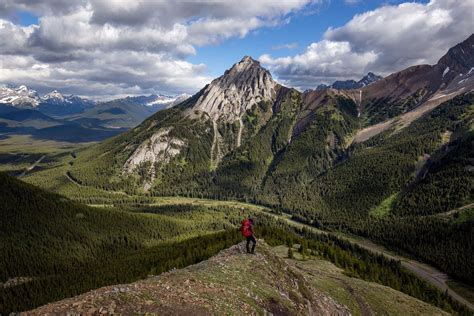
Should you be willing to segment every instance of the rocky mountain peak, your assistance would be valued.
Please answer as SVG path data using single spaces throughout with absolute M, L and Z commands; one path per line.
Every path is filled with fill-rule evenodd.
M 322 84 L 318 85 L 315 90 L 324 90 L 330 88 L 336 89 L 339 90 L 344 90 L 359 89 L 371 84 L 381 79 L 383 79 L 383 77 L 375 74 L 371 72 L 368 72 L 363 78 L 358 81 L 352 80 L 336 81 L 330 85 Z
M 56 90 L 54 90 L 49 93 L 43 96 L 42 99 L 46 101 L 56 101 L 63 102 L 65 101 L 65 97 L 59 92 Z
M 448 71 L 454 71 L 460 74 L 465 74 L 469 72 L 474 66 L 474 33 L 469 38 L 449 49 L 447 53 L 438 61 L 438 64 L 447 66 Z
M 38 94 L 35 90 L 29 89 L 26 85 L 22 85 L 14 89 L 8 87 L 0 88 L 0 103 L 4 103 L 19 107 L 24 107 L 26 108 L 39 106 L 38 105 L 40 101 L 40 98 Z
M 383 79 L 383 77 L 375 74 L 371 72 L 367 72 L 369 73 L 366 75 L 360 80 L 357 82 L 363 86 L 365 86 L 377 81 L 381 79 Z
M 240 119 L 247 109 L 260 102 L 273 100 L 275 97 L 275 90 L 276 84 L 267 70 L 260 66 L 260 63 L 249 56 L 245 56 L 241 61 L 235 64 L 220 77 L 214 80 L 204 88 L 201 95 L 192 109 L 206 113 L 215 121 L 222 118 L 227 121 L 234 121 Z

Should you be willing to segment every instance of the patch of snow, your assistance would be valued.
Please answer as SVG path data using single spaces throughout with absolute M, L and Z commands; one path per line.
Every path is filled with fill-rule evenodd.
M 0 88 L 0 103 L 5 103 L 10 104 L 14 106 L 21 107 L 35 107 L 39 105 L 41 99 L 35 90 L 29 89 L 26 85 L 22 85 L 15 89 L 6 87 Z
M 178 104 L 184 101 L 190 97 L 190 95 L 185 93 L 176 96 L 158 95 L 156 99 L 149 102 L 144 105 L 151 107 L 157 105 L 164 105 L 168 108 Z
M 448 67 L 447 66 L 442 75 L 442 78 L 444 78 L 446 74 L 450 71 L 450 68 Z

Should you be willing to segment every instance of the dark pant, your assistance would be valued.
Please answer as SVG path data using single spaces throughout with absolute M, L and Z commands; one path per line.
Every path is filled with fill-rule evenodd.
M 248 237 L 247 238 L 247 243 L 246 245 L 247 253 L 254 253 L 255 248 L 256 244 L 256 238 L 255 240 L 254 236 L 250 236 Z M 250 246 L 249 248 L 250 242 L 252 242 L 253 243 L 251 251 L 250 250 Z

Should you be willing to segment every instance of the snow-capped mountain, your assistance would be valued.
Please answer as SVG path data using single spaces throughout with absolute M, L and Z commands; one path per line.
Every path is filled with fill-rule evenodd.
M 58 117 L 76 114 L 84 112 L 87 109 L 92 108 L 96 102 L 73 95 L 64 95 L 56 90 L 53 91 L 41 97 L 41 102 L 37 109 L 44 113 L 54 117 Z
M 70 103 L 71 103 L 71 101 L 64 97 L 61 93 L 56 90 L 53 90 L 53 91 L 47 94 L 40 98 L 44 102 L 46 102 L 60 104 L 65 103 L 63 102 Z
M 34 108 L 45 114 L 53 116 L 61 116 L 79 113 L 83 112 L 87 108 L 93 107 L 95 102 L 73 95 L 68 95 L 66 96 L 55 90 L 41 97 L 35 90 L 31 89 L 24 85 L 22 85 L 17 88 L 4 87 L 0 87 L 0 103 L 19 108 L 31 109 Z
M 36 107 L 40 104 L 41 100 L 40 96 L 38 94 L 35 90 L 29 89 L 26 85 L 22 85 L 17 88 L 0 87 L 0 103 L 6 104 L 22 108 L 32 108 Z
M 178 104 L 190 97 L 190 95 L 184 93 L 179 95 L 174 96 L 162 94 L 157 94 L 159 95 L 154 94 L 146 96 L 130 96 L 125 98 L 113 100 L 109 102 L 116 101 L 122 101 L 133 104 L 138 105 L 149 107 L 149 108 L 160 109 L 168 108 Z
M 316 87 L 316 90 L 323 90 L 329 88 L 337 89 L 339 90 L 343 89 L 347 90 L 354 89 L 359 89 L 363 87 L 367 86 L 379 80 L 383 79 L 383 77 L 375 74 L 371 72 L 370 72 L 358 81 L 352 80 L 336 81 L 332 84 L 330 85 L 321 84 Z
M 83 107 L 86 107 L 91 106 L 95 104 L 95 102 L 90 100 L 73 95 L 66 95 L 66 96 L 57 91 L 58 90 L 53 90 L 53 91 L 41 97 L 41 103 L 43 104 L 45 103 L 54 105 L 67 106 L 75 105 L 80 104 L 85 106 Z
M 169 108 L 182 102 L 190 97 L 191 95 L 184 93 L 176 96 L 162 95 L 163 94 L 156 95 L 152 95 L 150 96 L 151 100 L 144 105 L 148 106 L 163 106 L 167 108 Z

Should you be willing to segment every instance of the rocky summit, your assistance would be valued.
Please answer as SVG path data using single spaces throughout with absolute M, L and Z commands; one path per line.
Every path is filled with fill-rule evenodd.
M 215 121 L 222 118 L 227 121 L 233 121 L 241 119 L 247 109 L 249 109 L 260 102 L 273 100 L 276 96 L 275 89 L 276 83 L 272 78 L 271 74 L 265 69 L 261 67 L 259 62 L 246 55 L 242 60 L 224 73 L 224 75 L 214 80 L 204 88 L 201 95 L 194 106 L 192 110 L 204 112 Z

